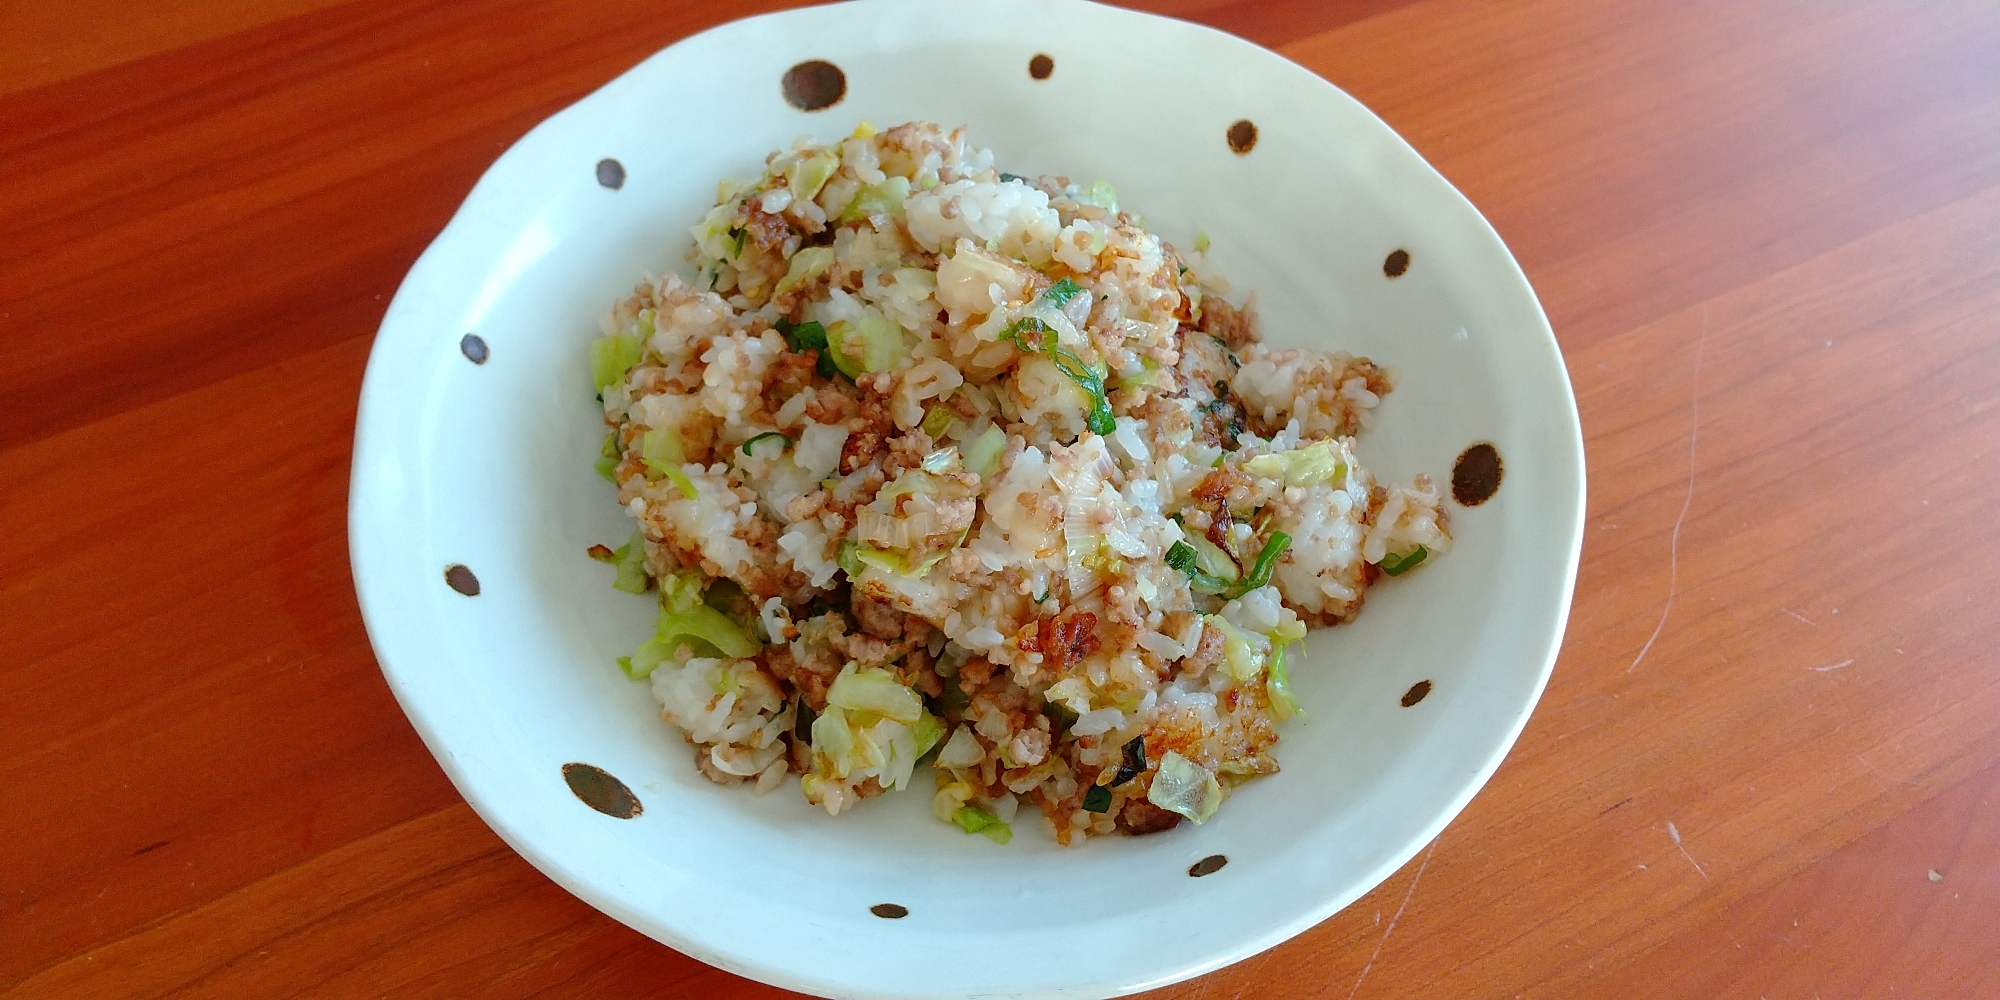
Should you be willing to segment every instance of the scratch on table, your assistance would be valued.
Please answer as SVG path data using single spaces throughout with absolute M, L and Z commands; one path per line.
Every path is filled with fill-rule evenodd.
M 1817 623 L 1796 612 L 1786 608 L 1780 608 L 1781 611 L 1810 626 L 1816 627 Z
M 1414 877 L 1399 908 L 1391 918 L 1377 947 L 1361 971 L 1350 993 L 1348 1000 L 1352 1000 L 1372 967 L 1373 962 L 1378 958 L 1401 916 L 1408 905 L 1435 850 L 1437 841 L 1434 839 L 1427 850 L 1425 856 Z
M 1702 867 L 1688 852 L 1682 842 L 1682 838 L 1673 822 L 1669 821 L 1667 825 L 1667 831 L 1673 843 L 1696 870 L 1704 880 L 1708 881 L 1705 871 Z
M 1852 658 L 1840 662 L 1829 665 L 1809 668 L 1812 672 L 1826 672 L 1841 669 L 1851 665 L 1857 661 Z
M 1900 784 L 1867 760 L 1862 754 L 1856 753 L 1854 758 L 1888 788 L 1893 788 Z
M 1675 522 L 1670 539 L 1670 568 L 1669 589 L 1660 619 L 1654 631 L 1628 668 L 1628 673 L 1633 672 L 1658 639 L 1669 617 L 1677 588 L 1677 558 L 1678 540 L 1695 491 L 1696 467 L 1696 454 L 1699 426 L 1699 380 L 1709 323 L 1707 304 L 1704 302 L 1701 328 L 1691 387 L 1691 419 L 1688 484 L 1683 506 Z

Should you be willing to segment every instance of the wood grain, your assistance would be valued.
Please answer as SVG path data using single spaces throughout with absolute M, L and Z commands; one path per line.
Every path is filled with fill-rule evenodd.
M 1994 997 L 2000 985 L 2000 233 L 2000 9 L 1985 3 L 1761 3 L 1157 0 L 1144 6 L 1250 36 L 1326 76 L 1377 110 L 1488 214 L 1530 274 L 1561 339 L 1584 421 L 1592 490 L 1575 610 L 1554 681 L 1515 751 L 1467 811 L 1403 872 L 1300 939 L 1158 997 Z M 345 492 L 356 390 L 374 326 L 403 273 L 494 155 L 539 120 L 679 36 L 780 2 L 308 0 L 109 5 L 0 5 L 0 613 L 0 996 L 766 997 L 784 994 L 698 964 L 621 927 L 563 892 L 515 856 L 459 800 L 394 704 L 367 649 L 346 567 Z

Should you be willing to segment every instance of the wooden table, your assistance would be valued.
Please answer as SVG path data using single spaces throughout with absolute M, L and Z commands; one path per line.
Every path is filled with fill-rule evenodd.
M 1993 997 L 2000 994 L 2000 157 L 2000 7 L 1987 3 L 1155 0 L 1149 6 L 1247 35 L 1322 73 L 1381 114 L 1489 215 L 1534 281 L 1563 345 L 1583 415 L 1592 481 L 1586 546 L 1567 643 L 1542 706 L 1493 782 L 1418 860 L 1341 914 L 1276 950 L 1160 997 Z M 533 124 L 677 37 L 772 4 L 759 0 L 442 3 L 386 0 L 7 1 L 0 11 L 0 858 L 0 987 L 6 997 L 767 997 L 777 992 L 697 964 L 597 914 L 518 859 L 461 802 L 394 703 L 369 652 L 346 567 L 345 498 L 357 386 L 377 321 L 406 269 L 492 158 Z

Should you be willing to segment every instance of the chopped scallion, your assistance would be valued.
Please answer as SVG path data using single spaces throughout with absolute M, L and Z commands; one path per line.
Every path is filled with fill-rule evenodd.
M 1083 290 L 1072 278 L 1064 277 L 1051 285 L 1043 294 L 1042 298 L 1057 308 L 1061 308 Z
M 745 441 L 741 447 L 742 453 L 746 455 L 753 455 L 753 446 L 762 441 L 774 438 L 782 442 L 781 451 L 785 448 L 789 448 L 792 443 L 790 437 L 778 431 L 769 431 L 754 436 Z
M 1045 353 L 1063 374 L 1084 390 L 1092 402 L 1085 422 L 1089 430 L 1102 436 L 1112 434 L 1117 426 L 1106 395 L 1104 373 L 1087 365 L 1074 354 L 1058 345 L 1056 331 L 1037 318 L 1029 317 L 1019 320 L 1000 336 L 1000 340 L 1012 342 L 1019 349 L 1028 353 Z
M 1093 785 L 1086 793 L 1082 803 L 1082 808 L 1087 811 L 1100 814 L 1108 812 L 1113 800 L 1113 794 L 1107 786 Z
M 1129 781 L 1147 769 L 1148 764 L 1143 733 L 1122 746 L 1123 761 L 1108 787 L 1116 787 Z
M 1388 576 L 1398 576 L 1414 568 L 1425 560 L 1428 554 L 1427 548 L 1419 544 L 1412 552 L 1400 555 L 1392 553 L 1385 556 L 1377 565 Z
M 1192 584 L 1198 589 L 1211 593 L 1219 593 L 1231 587 L 1229 581 L 1203 571 L 1199 565 L 1197 551 L 1185 541 L 1178 541 L 1171 546 L 1164 557 L 1170 567 L 1180 571 L 1189 577 Z

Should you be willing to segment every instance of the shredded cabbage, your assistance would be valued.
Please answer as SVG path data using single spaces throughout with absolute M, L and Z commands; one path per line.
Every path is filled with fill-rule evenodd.
M 1071 677 L 1058 681 L 1050 686 L 1044 693 L 1045 700 L 1051 703 L 1063 705 L 1079 716 L 1091 710 L 1090 692 L 1084 680 L 1078 677 Z
M 1346 473 L 1346 466 L 1336 459 L 1330 442 L 1320 441 L 1299 449 L 1253 457 L 1243 464 L 1244 471 L 1260 478 L 1280 478 L 1289 486 L 1306 486 L 1339 478 Z
M 682 470 L 668 466 L 663 471 L 665 477 L 674 484 L 685 499 L 692 500 L 697 497 L 697 490 L 691 479 Z
M 939 402 L 928 407 L 919 428 L 934 441 L 942 439 L 957 415 L 950 408 Z
M 984 755 L 970 727 L 966 725 L 960 725 L 945 744 L 936 761 L 937 766 L 947 768 L 965 768 L 977 765 Z
M 641 440 L 641 455 L 649 471 L 657 475 L 665 475 L 667 469 L 679 466 L 685 459 L 678 431 L 671 428 L 651 428 L 644 433 Z
M 609 335 L 593 341 L 590 351 L 594 384 L 599 393 L 622 382 L 627 372 L 643 358 L 643 338 L 638 333 Z
M 999 463 L 1007 444 L 1006 434 L 996 425 L 989 424 L 980 435 L 967 444 L 964 455 L 964 462 L 966 469 L 980 476 L 982 481 L 990 479 L 998 471 Z
M 915 723 L 926 714 L 920 696 L 896 680 L 894 674 L 883 668 L 858 668 L 851 663 L 842 670 L 828 690 L 828 703 L 856 712 L 866 712 L 906 724 Z
M 991 813 L 973 806 L 962 806 L 952 813 L 951 819 L 967 833 L 983 835 L 997 844 L 1004 845 L 1010 842 L 1012 834 L 1010 826 Z
M 608 432 L 600 451 L 600 456 L 595 463 L 595 467 L 599 474 L 608 481 L 615 482 L 615 470 L 622 457 L 622 449 L 620 445 L 617 428 L 614 428 Z
M 1306 714 L 1290 688 L 1284 645 L 1277 645 L 1273 650 L 1267 672 L 1266 689 L 1274 718 L 1281 723 L 1296 715 L 1304 718 Z
M 824 274 L 835 260 L 834 250 L 829 247 L 807 247 L 797 251 L 791 259 L 786 273 L 773 289 L 773 295 L 781 295 Z
M 650 583 L 645 564 L 645 552 L 643 531 L 635 529 L 628 543 L 613 552 L 613 563 L 616 568 L 616 576 L 613 585 L 616 589 L 633 594 L 643 594 L 648 588 Z
M 945 732 L 942 723 L 923 708 L 920 697 L 879 668 L 858 669 L 850 663 L 830 689 L 827 708 L 811 725 L 813 769 L 807 781 L 832 777 L 845 781 L 873 776 L 886 789 L 905 788 L 913 773 L 918 759 L 938 744 Z
M 1238 681 L 1247 681 L 1255 678 L 1264 667 L 1268 657 L 1269 639 L 1260 634 L 1246 633 L 1220 615 L 1204 615 L 1204 626 L 1219 629 L 1224 637 L 1224 655 L 1225 665 L 1231 677 Z
M 794 161 L 785 171 L 789 191 L 796 201 L 812 200 L 839 169 L 839 156 L 831 149 L 826 149 Z
M 1170 750 L 1162 755 L 1157 771 L 1148 790 L 1148 800 L 1159 807 L 1175 812 L 1199 824 L 1212 817 L 1221 804 L 1223 794 L 1214 772 Z
M 854 200 L 842 213 L 839 221 L 843 223 L 853 222 L 875 215 L 902 216 L 904 203 L 910 191 L 910 182 L 905 176 L 890 176 L 881 183 L 864 188 L 857 194 Z
M 1087 204 L 1097 205 L 1114 214 L 1118 212 L 1118 203 L 1115 187 L 1107 181 L 1097 180 L 1076 199 Z
M 864 373 L 880 372 L 894 369 L 908 349 L 900 326 L 881 314 L 869 311 L 853 322 L 837 321 L 827 329 L 833 362 L 840 371 L 852 378 Z
M 670 573 L 659 580 L 661 608 L 676 613 L 686 613 L 703 604 L 704 579 L 701 574 L 692 572 Z

